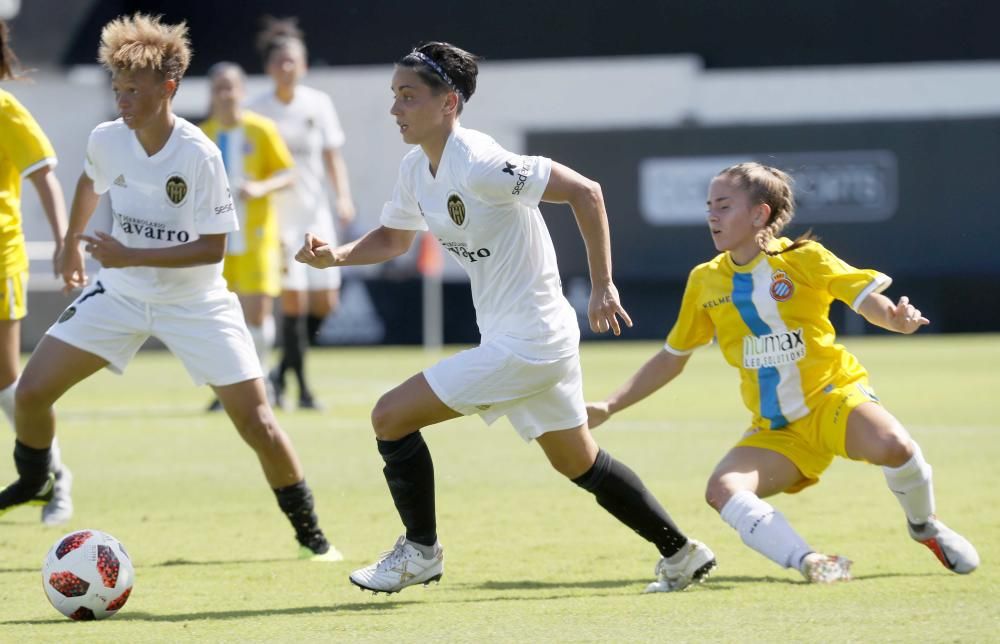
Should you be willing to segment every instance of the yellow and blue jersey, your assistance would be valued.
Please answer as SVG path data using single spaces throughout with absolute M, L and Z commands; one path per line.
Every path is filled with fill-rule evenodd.
M 237 187 L 245 180 L 257 181 L 266 179 L 279 172 L 291 169 L 294 164 L 292 156 L 272 120 L 244 109 L 240 115 L 238 128 L 224 129 L 217 120 L 211 118 L 201 123 L 200 127 L 220 148 L 231 186 Z M 238 255 L 255 251 L 261 244 L 278 245 L 278 221 L 271 194 L 239 203 L 237 208 L 241 221 L 241 233 L 230 240 L 229 254 Z
M 856 309 L 869 294 L 886 289 L 892 279 L 874 270 L 857 269 L 844 262 L 816 241 L 773 257 L 762 253 L 747 265 L 735 265 L 728 252 L 694 268 L 689 276 L 678 318 L 666 341 L 665 350 L 682 356 L 717 339 L 726 361 L 741 372 L 741 398 L 754 415 L 754 426 L 777 430 L 809 414 L 818 404 L 824 390 L 867 378 L 867 373 L 857 359 L 836 341 L 834 328 L 829 320 L 829 306 L 835 298 Z M 782 238 L 771 242 L 776 250 L 787 248 L 792 241 Z
M 21 211 L 20 207 L 22 179 L 42 167 L 56 165 L 56 156 L 51 143 L 27 109 L 22 106 L 12 94 L 0 89 L 0 277 L 6 277 L 28 269 L 28 260 L 23 235 Z
M 229 234 L 223 274 L 231 290 L 245 294 L 263 294 L 274 296 L 280 294 L 281 252 L 279 224 L 271 193 L 261 197 L 244 200 L 237 197 L 236 201 L 240 230 Z M 201 124 L 201 128 L 220 149 L 230 185 L 236 190 L 244 181 L 257 181 L 269 178 L 280 172 L 289 170 L 295 162 L 272 120 L 245 110 L 240 114 L 238 127 L 226 130 L 217 119 L 210 119 Z

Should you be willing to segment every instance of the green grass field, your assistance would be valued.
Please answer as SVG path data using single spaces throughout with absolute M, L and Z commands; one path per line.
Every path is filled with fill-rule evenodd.
M 866 364 L 884 404 L 911 430 L 934 469 L 939 516 L 977 544 L 984 566 L 967 578 L 952 574 L 906 535 L 904 517 L 876 467 L 837 460 L 817 488 L 772 500 L 815 548 L 854 559 L 854 582 L 812 587 L 748 549 L 702 500 L 704 482 L 715 463 L 742 432 L 749 417 L 738 399 L 737 376 L 713 349 L 700 352 L 677 382 L 595 431 L 601 445 L 636 470 L 687 533 L 711 545 L 720 565 L 707 583 L 678 594 L 641 595 L 657 559 L 656 550 L 606 515 L 589 496 L 551 471 L 538 447 L 524 444 L 504 419 L 487 429 L 477 418 L 459 420 L 425 431 L 437 470 L 439 530 L 448 557 L 442 584 L 412 588 L 394 596 L 364 594 L 347 582 L 348 573 L 391 546 L 401 529 L 386 489 L 368 420 L 369 409 L 382 392 L 435 359 L 419 350 L 392 348 L 332 349 L 312 353 L 311 370 L 326 413 L 285 413 L 278 416 L 299 449 L 326 533 L 348 559 L 335 565 L 296 561 L 294 538 L 253 458 L 223 416 L 203 414 L 209 390 L 193 388 L 180 363 L 165 353 L 142 353 L 124 378 L 102 372 L 67 395 L 57 407 L 64 458 L 75 473 L 76 516 L 67 527 L 41 527 L 37 508 L 21 508 L 0 518 L 0 642 L 354 641 L 969 641 L 996 640 L 1000 621 L 1000 514 L 996 509 L 1000 480 L 1000 336 L 982 336 L 849 338 L 846 343 Z M 64 532 L 87 527 L 106 530 L 124 542 L 136 564 L 136 588 L 120 615 L 102 622 L 74 623 L 53 611 L 40 588 L 40 565 L 49 546 Z M 587 396 L 598 399 L 623 382 L 659 345 L 621 341 L 583 346 Z M 0 479 L 12 481 L 11 440 L 0 458 Z

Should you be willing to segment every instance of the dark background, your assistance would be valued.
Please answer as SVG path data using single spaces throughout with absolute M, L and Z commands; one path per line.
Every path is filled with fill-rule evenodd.
M 506 2 L 359 0 L 337 1 L 297 0 L 272 1 L 200 0 L 103 0 L 84 3 L 75 34 L 62 54 L 63 64 L 91 63 L 100 27 L 113 17 L 138 10 L 163 14 L 171 21 L 187 19 L 198 50 L 191 72 L 198 74 L 209 61 L 236 59 L 249 70 L 261 69 L 249 35 L 257 32 L 260 14 L 301 17 L 313 63 L 334 65 L 383 64 L 398 58 L 420 40 L 448 40 L 493 60 L 688 53 L 698 54 L 709 68 L 724 68 L 1000 59 L 1000 3 L 964 0 L 770 0 L 764 3 L 741 0 L 663 0 Z M 44 0 L 27 0 L 24 4 L 55 4 Z

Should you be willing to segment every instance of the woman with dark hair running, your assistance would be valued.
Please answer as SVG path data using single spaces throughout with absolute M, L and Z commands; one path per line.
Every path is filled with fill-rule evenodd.
M 599 448 L 588 431 L 579 358 L 579 332 L 575 312 L 563 295 L 553 244 L 538 208 L 540 201 L 570 204 L 587 247 L 592 286 L 588 315 L 592 330 L 620 334 L 620 320 L 631 326 L 612 280 L 609 232 L 600 185 L 547 158 L 509 153 L 485 134 L 459 126 L 458 117 L 476 89 L 477 57 L 448 43 L 432 42 L 419 46 L 397 62 L 392 81 L 394 100 L 390 111 L 405 142 L 416 146 L 403 159 L 393 198 L 383 209 L 380 226 L 350 244 L 335 247 L 310 234 L 295 258 L 314 267 L 328 267 L 378 263 L 403 254 L 419 231 L 429 229 L 469 275 L 482 344 L 443 360 L 384 394 L 370 414 L 389 489 L 406 531 L 387 555 L 350 575 L 351 583 L 376 592 L 396 592 L 408 586 L 440 579 L 443 573 L 443 551 L 437 539 L 433 463 L 420 428 L 465 415 L 478 414 L 489 424 L 505 415 L 525 441 L 536 440 L 555 470 L 595 496 L 600 506 L 656 546 L 661 556 L 648 592 L 681 590 L 705 577 L 716 562 L 711 550 L 683 534 L 633 471 Z

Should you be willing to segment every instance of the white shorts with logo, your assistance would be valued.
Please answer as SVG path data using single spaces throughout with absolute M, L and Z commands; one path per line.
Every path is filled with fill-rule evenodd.
M 296 261 L 294 256 L 302 246 L 307 232 L 327 242 L 332 246 L 337 246 L 338 240 L 329 212 L 325 210 L 316 221 L 307 225 L 298 224 L 283 226 L 281 233 L 283 262 L 281 284 L 283 290 L 298 291 L 337 290 L 341 285 L 341 269 L 337 267 L 318 269 Z
M 233 292 L 220 292 L 197 302 L 174 304 L 152 304 L 114 292 L 97 283 L 87 287 L 48 330 L 48 335 L 107 360 L 111 371 L 121 374 L 139 349 L 150 336 L 156 337 L 182 362 L 196 385 L 206 384 L 223 386 L 262 377 L 262 370 L 237 297 Z
M 507 346 L 502 338 L 498 338 L 440 361 L 422 372 L 431 388 L 444 404 L 464 415 L 479 414 L 488 425 L 505 415 L 525 441 L 530 441 L 548 432 L 573 428 L 586 423 L 587 416 L 582 387 L 582 375 L 578 354 L 556 359 L 532 359 L 516 354 Z

